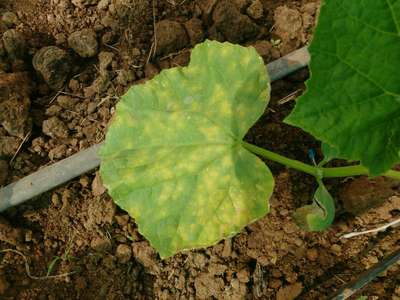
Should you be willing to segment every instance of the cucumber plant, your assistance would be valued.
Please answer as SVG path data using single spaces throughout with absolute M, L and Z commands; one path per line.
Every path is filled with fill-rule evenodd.
M 310 51 L 312 59 L 310 67 L 312 76 L 307 83 L 307 92 L 298 100 L 294 110 L 284 122 L 300 127 L 322 141 L 326 159 L 318 165 L 305 164 L 243 141 L 244 136 L 265 110 L 270 97 L 270 83 L 263 61 L 254 49 L 215 41 L 206 41 L 193 49 L 189 66 L 165 70 L 144 84 L 131 87 L 117 105 L 116 114 L 107 134 L 105 144 L 99 152 L 102 161 L 100 170 L 103 181 L 114 201 L 134 218 L 140 231 L 164 259 L 182 250 L 209 246 L 238 233 L 246 225 L 264 216 L 269 210 L 268 200 L 273 193 L 274 179 L 268 167 L 258 156 L 315 176 L 318 186 L 312 204 L 298 209 L 294 216 L 305 229 L 317 231 L 326 229 L 333 222 L 335 209 L 333 200 L 323 183 L 324 178 L 363 175 L 383 175 L 400 179 L 400 173 L 390 169 L 399 161 L 400 139 L 399 113 L 400 109 L 400 1 L 361 1 L 329 0 L 323 6 Z M 334 158 L 338 158 L 361 162 L 347 167 L 325 168 L 322 163 Z

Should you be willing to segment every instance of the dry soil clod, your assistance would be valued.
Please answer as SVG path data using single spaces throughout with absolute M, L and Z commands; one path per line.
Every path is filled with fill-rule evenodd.
M 43 78 L 50 88 L 57 91 L 62 89 L 68 78 L 71 72 L 71 60 L 67 52 L 64 50 L 54 46 L 49 46 L 41 49 L 36 53 L 33 59 L 33 65 L 35 69 Z

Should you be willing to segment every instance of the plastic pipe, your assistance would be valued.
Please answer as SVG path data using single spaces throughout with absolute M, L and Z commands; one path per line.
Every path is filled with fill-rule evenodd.
M 98 144 L 51 165 L 43 168 L 36 172 L 0 189 L 0 212 L 17 205 L 67 182 L 72 179 L 94 169 L 100 165 L 100 160 L 96 152 L 100 148 L 101 144 Z M 310 60 L 310 56 L 306 46 L 268 64 L 267 68 L 271 81 L 275 81 L 284 77 L 308 65 Z

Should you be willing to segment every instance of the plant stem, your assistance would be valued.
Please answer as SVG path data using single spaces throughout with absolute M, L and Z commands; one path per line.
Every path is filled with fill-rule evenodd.
M 368 169 L 360 165 L 341 167 L 337 167 L 329 168 L 319 167 L 308 164 L 295 160 L 286 157 L 265 149 L 249 143 L 242 141 L 242 146 L 251 152 L 269 160 L 277 162 L 286 166 L 303 172 L 311 175 L 318 178 L 324 178 L 345 177 L 363 175 L 369 175 Z M 391 170 L 390 170 L 383 174 L 384 176 L 400 180 L 400 172 Z

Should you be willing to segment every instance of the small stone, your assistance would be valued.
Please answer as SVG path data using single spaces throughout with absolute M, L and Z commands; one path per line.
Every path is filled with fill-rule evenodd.
M 233 43 L 237 43 L 254 37 L 258 34 L 259 30 L 258 26 L 247 16 L 243 14 L 238 10 L 236 6 L 231 4 L 231 1 L 227 0 L 220 0 L 216 5 L 214 9 L 212 18 L 214 22 L 214 26 L 217 32 L 221 33 L 226 40 Z
M 308 249 L 306 253 L 307 259 L 313 262 L 317 260 L 318 256 L 318 251 L 314 248 L 310 248 L 312 249 Z
M 3 186 L 6 182 L 8 175 L 9 168 L 8 163 L 4 160 L 0 160 L 0 186 Z
M 302 284 L 297 282 L 293 284 L 279 289 L 278 294 L 277 292 L 276 299 L 279 300 L 293 300 L 297 298 L 301 293 L 303 289 L 303 288 Z
M 283 39 L 281 40 L 288 41 L 291 39 L 295 39 L 298 35 L 302 28 L 302 20 L 300 12 L 298 10 L 290 8 L 285 5 L 276 8 L 274 13 L 275 29 L 275 33 Z
M 104 34 L 101 39 L 102 44 L 107 45 L 111 45 L 113 44 L 118 40 L 118 36 L 113 32 L 110 31 L 105 33 Z
M 12 98 L 2 102 L 0 101 L 0 123 L 3 127 L 11 136 L 15 136 L 19 137 L 23 139 L 29 131 L 31 127 L 31 120 L 29 117 L 30 99 L 26 97 L 18 99 Z
M 61 89 L 64 85 L 71 71 L 71 64 L 70 59 L 66 51 L 54 46 L 46 47 L 39 50 L 35 55 L 33 59 L 33 65 L 35 69 L 43 78 L 50 88 L 57 91 Z
M 68 86 L 71 90 L 71 91 L 75 93 L 76 92 L 80 89 L 80 85 L 78 80 L 74 79 L 71 79 L 69 82 Z
M 281 271 L 277 269 L 273 269 L 272 272 L 272 277 L 277 278 L 283 277 L 281 276 L 283 275 Z
M 59 195 L 57 193 L 53 193 L 51 197 L 51 201 L 54 206 L 57 207 L 61 205 L 61 203 Z
M 68 43 L 71 48 L 83 58 L 87 58 L 92 57 L 96 55 L 98 50 L 98 44 L 96 34 L 93 29 L 82 29 L 84 30 L 77 31 L 71 34 L 68 39 Z
M 190 40 L 191 45 L 194 46 L 204 40 L 204 34 L 202 22 L 200 19 L 196 18 L 192 18 L 184 24 L 185 27 Z
M 100 76 L 95 79 L 95 81 L 90 86 L 85 88 L 84 90 L 84 94 L 86 98 L 91 98 L 95 95 L 104 93 L 106 91 L 110 84 L 109 76 Z
M 337 244 L 333 244 L 331 247 L 331 250 L 337 255 L 339 255 L 340 254 L 342 250 L 341 246 Z
M 230 255 L 231 257 L 232 251 L 232 239 L 227 239 L 224 241 L 224 245 L 221 255 L 223 256 L 221 257 L 228 258 Z
M 66 43 L 67 39 L 65 34 L 64 33 L 60 33 L 55 35 L 55 44 L 58 45 L 64 45 L 62 44 Z
M 105 252 L 111 249 L 111 241 L 108 239 L 104 237 L 94 237 L 96 238 L 92 239 L 90 244 L 91 248 L 99 252 Z
M 67 138 L 69 134 L 68 129 L 64 123 L 59 119 L 56 117 L 52 117 L 49 119 L 44 121 L 42 127 L 43 133 L 53 138 L 58 138 L 62 139 Z
M 65 95 L 62 95 L 58 96 L 56 101 L 60 107 L 70 110 L 74 110 L 75 107 L 78 101 L 77 99 L 73 98 L 70 96 Z
M 45 114 L 48 116 L 55 116 L 59 114 L 62 110 L 62 108 L 58 105 L 54 105 L 50 106 L 46 111 Z
M 88 114 L 91 114 L 95 112 L 97 108 L 97 104 L 93 102 L 90 102 L 88 105 L 87 110 Z
M 16 14 L 12 12 L 5 12 L 2 16 L 2 22 L 9 28 L 10 28 L 18 24 L 18 18 Z
M 145 241 L 141 242 L 136 242 L 132 244 L 132 248 L 133 254 L 136 260 L 140 263 L 146 268 L 150 271 L 151 274 L 156 274 L 160 271 L 159 270 L 157 259 L 157 254 L 152 247 L 150 247 L 148 243 Z
M 48 156 L 50 160 L 60 159 L 66 156 L 67 146 L 63 144 L 61 145 L 59 145 L 53 148 L 49 151 Z
M 115 55 L 111 52 L 104 51 L 100 52 L 98 56 L 99 60 L 99 70 L 100 74 L 105 74 L 107 71 L 113 60 L 114 56 Z
M 83 176 L 79 179 L 79 182 L 83 188 L 87 188 L 89 185 L 89 178 L 85 175 Z
M 246 283 L 250 281 L 250 274 L 249 270 L 245 269 L 240 270 L 237 274 L 237 277 L 240 282 L 242 283 Z
M 26 54 L 27 48 L 26 42 L 24 37 L 21 33 L 14 29 L 10 29 L 5 32 L 4 33 L 2 38 L 5 50 L 7 51 L 8 55 L 11 59 L 19 59 L 24 58 L 25 54 Z
M 31 242 L 33 239 L 33 234 L 32 230 L 27 230 L 25 233 L 25 242 Z
M 161 20 L 156 25 L 156 30 L 158 38 L 157 44 L 156 55 L 163 55 L 175 52 L 184 48 L 189 44 L 189 39 L 187 35 L 186 31 L 183 25 L 175 21 L 167 20 Z
M 263 57 L 264 58 L 270 58 L 271 54 L 272 45 L 269 41 L 263 40 L 259 41 L 258 41 L 252 46 L 255 48 L 259 55 Z
M 126 263 L 131 259 L 132 255 L 132 251 L 131 247 L 125 244 L 121 244 L 117 246 L 116 252 L 116 256 L 119 262 L 122 263 Z
M 131 71 L 123 70 L 122 70 L 118 72 L 118 75 L 115 80 L 118 85 L 126 86 L 127 84 L 135 79 L 135 73 Z
M 125 214 L 123 215 L 117 215 L 115 216 L 116 222 L 117 222 L 119 226 L 123 227 L 127 225 L 128 225 L 129 219 L 129 215 Z
M 106 189 L 102 183 L 99 172 L 96 172 L 95 178 L 94 179 L 92 183 L 92 192 L 94 196 L 100 196 L 104 194 L 106 190 Z
M 278 279 L 271 279 L 269 283 L 269 287 L 275 290 L 279 289 L 282 285 L 282 281 Z
M 98 4 L 97 3 L 97 8 L 99 11 L 104 10 L 106 10 L 110 4 L 110 0 L 100 0 Z
M 15 137 L 4 136 L 0 136 L 0 157 L 12 157 L 16 152 L 19 146 L 21 141 L 19 138 Z
M 106 27 L 112 28 L 113 29 L 117 29 L 118 25 L 118 21 L 110 14 L 108 14 L 101 19 L 101 24 Z
M 263 12 L 264 14 L 263 7 L 263 6 L 260 0 L 254 0 L 251 4 L 247 9 L 247 14 L 252 18 L 256 20 L 257 20 L 263 17 Z

